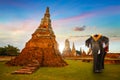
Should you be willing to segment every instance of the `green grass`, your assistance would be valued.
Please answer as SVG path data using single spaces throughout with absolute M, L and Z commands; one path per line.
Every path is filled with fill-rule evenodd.
M 41 67 L 34 73 L 29 75 L 17 74 L 11 74 L 11 72 L 16 70 L 22 67 L 9 67 L 4 64 L 6 62 L 0 62 L 0 80 L 120 80 L 120 65 L 110 64 L 106 64 L 105 66 L 105 70 L 101 73 L 96 73 L 96 74 L 92 72 L 92 63 L 88 63 L 82 62 L 79 60 L 67 60 L 67 61 L 69 65 L 65 67 L 58 68 L 46 67 Z

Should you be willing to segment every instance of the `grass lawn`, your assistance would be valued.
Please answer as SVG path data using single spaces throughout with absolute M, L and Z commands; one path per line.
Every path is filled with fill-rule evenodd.
M 92 70 L 92 63 L 88 63 L 82 62 L 79 60 L 67 60 L 67 61 L 69 65 L 65 67 L 58 68 L 46 67 L 42 67 L 38 69 L 35 73 L 29 75 L 17 74 L 11 74 L 11 72 L 16 70 L 22 67 L 9 67 L 5 65 L 5 62 L 0 62 L 0 80 L 120 80 L 120 63 L 119 65 L 117 64 L 106 64 L 105 66 L 105 70 L 101 73 L 93 73 Z

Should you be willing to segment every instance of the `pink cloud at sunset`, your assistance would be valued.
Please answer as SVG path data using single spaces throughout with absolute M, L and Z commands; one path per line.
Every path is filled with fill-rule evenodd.
M 76 27 L 72 30 L 77 31 L 84 31 L 86 27 L 87 26 L 83 26 L 81 27 Z
M 60 23 L 67 23 L 79 20 L 80 21 L 81 21 L 86 18 L 89 18 L 97 16 L 103 16 L 108 15 L 106 16 L 111 15 L 120 14 L 120 6 L 108 6 L 110 7 L 106 7 L 102 9 L 90 11 L 88 12 L 80 13 L 79 15 L 66 18 L 64 18 L 57 20 L 56 20 L 52 22 L 57 24 Z
M 38 27 L 39 24 L 37 23 L 40 23 L 34 20 L 26 20 L 24 21 L 20 21 L 8 22 L 5 24 L 0 23 L 0 30 L 7 30 L 12 32 L 17 31 L 22 31 L 26 32 L 27 31 L 32 31 L 36 28 L 34 27 Z
M 20 46 L 20 50 L 21 49 L 26 41 L 31 38 L 31 34 L 35 31 L 39 24 L 40 23 L 34 20 L 27 20 L 23 21 L 17 20 L 13 22 L 8 22 L 5 24 L 0 23 L 0 36 L 1 46 L 3 43 L 3 45 L 7 44 L 5 45 L 10 44 L 12 44 L 18 46 Z M 23 44 L 18 44 L 21 43 Z

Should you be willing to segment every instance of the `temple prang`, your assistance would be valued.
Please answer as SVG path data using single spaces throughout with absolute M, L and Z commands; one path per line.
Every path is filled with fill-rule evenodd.
M 18 66 L 16 65 L 25 66 L 28 64 L 32 64 L 34 62 L 32 61 L 37 61 L 39 64 L 39 66 L 53 67 L 57 67 L 66 66 L 67 64 L 63 59 L 58 48 L 58 43 L 57 43 L 55 35 L 52 29 L 50 15 L 49 10 L 49 6 L 48 8 L 47 6 L 46 11 L 43 18 L 41 20 L 40 24 L 33 34 L 32 33 L 32 37 L 26 44 L 24 49 L 23 47 L 23 49 L 20 54 L 20 55 L 16 57 L 17 58 L 11 60 L 6 63 L 9 65 L 13 65 Z

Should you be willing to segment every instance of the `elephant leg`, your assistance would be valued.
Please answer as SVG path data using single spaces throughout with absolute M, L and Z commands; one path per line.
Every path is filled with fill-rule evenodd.
M 102 66 L 103 68 L 102 61 L 102 54 L 98 54 L 98 70 L 101 70 Z
M 101 72 L 101 67 L 100 63 L 101 59 L 101 55 L 96 52 L 94 52 L 93 55 L 93 71 L 96 72 Z
M 94 52 L 93 55 L 93 70 L 94 72 L 99 69 L 97 67 L 98 63 L 97 65 L 98 59 L 97 53 Z
M 102 57 L 101 61 L 101 65 L 102 63 L 101 69 L 104 69 L 104 63 L 106 52 L 103 52 L 102 55 L 101 59 Z

